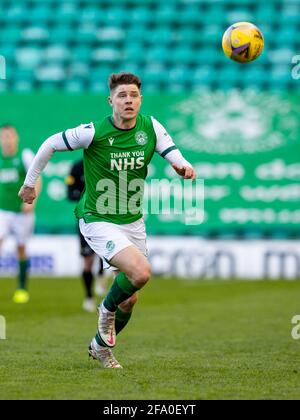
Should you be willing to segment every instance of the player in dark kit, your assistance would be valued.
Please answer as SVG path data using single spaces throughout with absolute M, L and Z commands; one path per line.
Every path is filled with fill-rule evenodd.
M 80 253 L 83 258 L 83 266 L 82 278 L 85 291 L 85 298 L 82 306 L 85 311 L 91 312 L 95 311 L 95 303 L 93 295 L 94 274 L 92 270 L 94 262 L 95 256 L 94 252 L 87 243 L 78 228 L 78 232 L 80 240 Z M 85 187 L 83 160 L 82 160 L 75 163 L 72 167 L 69 175 L 66 179 L 67 189 L 67 196 L 70 201 L 78 202 Z M 97 295 L 101 296 L 105 295 L 107 288 L 107 279 L 105 275 L 104 276 L 103 262 L 101 258 L 99 258 L 99 268 L 96 285 L 95 286 L 95 291 Z

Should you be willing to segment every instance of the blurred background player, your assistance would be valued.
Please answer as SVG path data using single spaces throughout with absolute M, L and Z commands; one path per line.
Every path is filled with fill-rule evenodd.
M 83 258 L 83 268 L 82 277 L 85 293 L 85 298 L 82 306 L 85 311 L 92 312 L 95 310 L 95 303 L 93 295 L 93 288 L 94 280 L 93 267 L 95 259 L 95 254 L 85 240 L 78 228 L 78 232 L 80 240 L 80 253 Z M 84 172 L 83 159 L 73 164 L 69 175 L 66 179 L 67 189 L 67 195 L 69 200 L 77 202 L 79 201 L 85 186 L 84 177 Z M 99 268 L 96 285 L 95 286 L 95 293 L 99 296 L 105 296 L 107 289 L 107 284 L 108 278 L 104 275 L 103 262 L 101 258 L 99 258 Z
M 23 179 L 34 157 L 33 151 L 26 149 L 19 149 L 19 137 L 16 128 L 12 125 L 6 124 L 1 127 L 0 134 L 0 234 L 0 251 L 4 239 L 11 233 L 15 236 L 17 245 L 16 248 L 19 267 L 19 271 L 17 288 L 12 299 L 16 303 L 27 303 L 29 299 L 29 294 L 27 289 L 28 273 L 29 266 L 26 249 L 27 243 L 33 231 L 34 225 L 34 205 L 21 202 L 18 196 L 18 191 L 23 182 Z M 40 180 L 38 186 L 38 192 L 40 189 Z

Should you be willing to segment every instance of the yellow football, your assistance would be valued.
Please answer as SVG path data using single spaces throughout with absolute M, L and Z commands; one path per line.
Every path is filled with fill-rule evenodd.
M 240 63 L 245 63 L 250 62 L 254 60 L 262 53 L 264 46 L 264 39 L 262 34 L 258 27 L 257 27 L 251 23 L 245 22 L 239 22 L 230 26 L 225 32 L 223 36 L 222 43 L 222 47 L 225 54 L 227 56 L 231 59 Z

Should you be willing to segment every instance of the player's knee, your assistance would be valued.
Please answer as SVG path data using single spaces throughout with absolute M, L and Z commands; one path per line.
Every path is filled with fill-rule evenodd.
M 134 277 L 134 282 L 136 287 L 140 288 L 144 286 L 149 280 L 151 276 L 151 269 L 150 264 L 144 264 L 137 269 L 136 269 Z

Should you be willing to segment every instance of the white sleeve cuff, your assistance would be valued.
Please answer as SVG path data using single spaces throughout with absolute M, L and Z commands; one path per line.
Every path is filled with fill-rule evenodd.
M 165 159 L 171 164 L 175 164 L 179 167 L 181 168 L 184 167 L 191 167 L 192 169 L 192 165 L 183 157 L 181 153 L 178 149 L 174 149 L 165 155 Z

